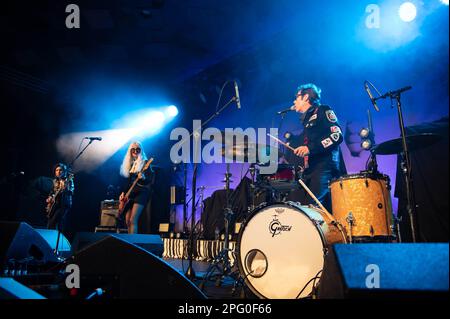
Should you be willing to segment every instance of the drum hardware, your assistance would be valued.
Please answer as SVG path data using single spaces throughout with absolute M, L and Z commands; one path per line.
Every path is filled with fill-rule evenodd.
M 394 219 L 395 225 L 395 230 L 398 243 L 401 243 L 402 242 L 400 230 L 400 222 L 402 221 L 402 217 L 398 218 L 399 217 L 395 217 L 395 221 Z
M 348 234 L 349 238 L 349 243 L 352 243 L 352 229 L 354 221 L 353 215 L 350 211 L 346 219 L 346 220 L 349 226 L 349 230 Z M 342 186 L 342 183 L 341 184 Z
M 320 220 L 312 219 L 313 223 L 317 226 L 323 226 L 321 225 L 325 222 L 322 220 Z
M 332 220 L 330 224 L 336 227 L 341 233 L 346 234 L 345 228 L 344 228 L 340 222 L 334 219 L 335 220 Z M 344 243 L 347 243 L 347 237 L 345 237 Z
M 229 230 L 231 218 L 234 213 L 233 212 L 231 206 L 229 190 L 230 190 L 230 178 L 232 175 L 230 172 L 230 165 L 228 162 L 226 165 L 225 182 L 226 198 L 226 202 L 224 210 L 224 221 L 225 227 L 224 240 L 224 244 L 223 248 L 219 253 L 215 259 L 208 268 L 199 287 L 203 289 L 205 283 L 210 277 L 213 273 L 214 269 L 219 270 L 219 275 L 216 281 L 216 286 L 220 286 L 223 280 L 226 276 L 231 274 L 232 266 L 228 255 L 230 252 L 234 255 L 234 251 L 229 249 Z M 218 267 L 221 263 L 222 268 Z

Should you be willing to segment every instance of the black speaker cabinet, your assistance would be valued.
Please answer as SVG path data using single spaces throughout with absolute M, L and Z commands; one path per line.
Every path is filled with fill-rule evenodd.
M 415 244 L 369 243 L 367 244 L 335 244 L 327 255 L 320 283 L 318 289 L 318 299 L 325 299 L 334 298 L 338 299 L 345 298 L 426 298 L 444 297 L 448 296 L 449 280 L 449 243 L 430 244 Z
M 24 262 L 31 263 L 35 262 L 39 263 L 58 262 L 55 254 L 52 248 L 46 240 L 34 229 L 26 223 L 22 222 L 0 222 L 0 252 L 1 266 L 3 266 L 7 263 L 19 263 Z
M 108 236 L 77 252 L 68 262 L 78 265 L 80 270 L 80 296 L 84 296 L 98 288 L 103 288 L 105 298 L 172 299 L 202 299 L 207 297 L 195 285 L 162 259 L 136 245 L 114 236 Z
M 76 235 L 72 243 L 72 252 L 77 252 L 82 249 L 104 238 L 111 236 L 122 239 L 127 242 L 132 243 L 158 256 L 162 256 L 163 250 L 163 242 L 160 236 L 155 234 L 132 234 L 122 233 L 100 232 L 93 233 L 91 232 L 80 232 L 76 234 Z

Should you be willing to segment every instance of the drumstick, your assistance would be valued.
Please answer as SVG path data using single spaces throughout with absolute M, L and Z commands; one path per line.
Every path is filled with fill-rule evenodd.
M 268 133 L 267 135 L 272 138 L 276 140 L 279 143 L 283 145 L 292 151 L 295 151 L 295 149 L 288 144 L 283 142 L 283 141 L 280 140 L 276 137 Z
M 299 180 L 298 180 L 301 185 L 315 201 L 322 210 L 328 214 L 331 215 L 327 210 L 316 197 L 306 185 L 300 178 Z

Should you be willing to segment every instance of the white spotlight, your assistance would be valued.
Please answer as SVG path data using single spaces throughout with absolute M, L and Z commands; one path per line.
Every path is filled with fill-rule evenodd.
M 406 2 L 402 4 L 399 9 L 399 15 L 402 20 L 406 22 L 410 22 L 414 20 L 416 16 L 417 12 L 416 6 L 412 3 L 410 2 Z
M 174 117 L 178 115 L 178 108 L 174 105 L 170 105 L 169 107 L 168 105 L 166 112 L 169 117 Z

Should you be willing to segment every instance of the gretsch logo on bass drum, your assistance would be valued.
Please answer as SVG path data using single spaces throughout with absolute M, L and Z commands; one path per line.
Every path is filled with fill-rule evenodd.
M 287 225 L 282 225 L 280 221 L 277 219 L 277 215 L 274 215 L 274 219 L 270 222 L 269 226 L 269 230 L 273 237 L 276 235 L 278 235 L 282 232 L 287 231 L 291 231 L 292 227 L 293 226 Z

